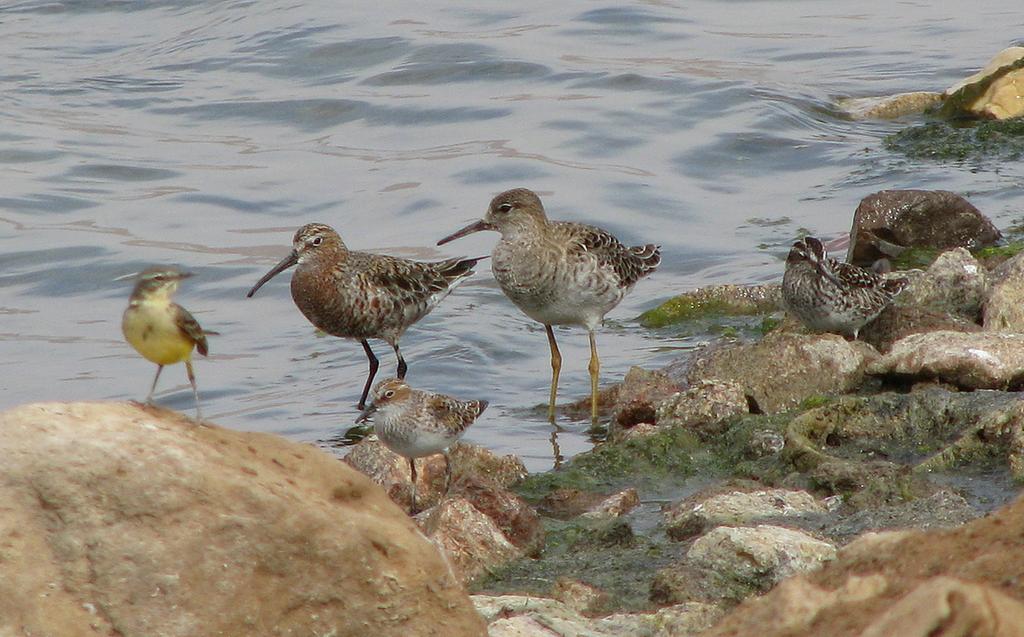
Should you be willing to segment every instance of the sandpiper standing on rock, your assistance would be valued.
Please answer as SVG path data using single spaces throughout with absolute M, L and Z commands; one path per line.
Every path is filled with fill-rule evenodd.
M 794 243 L 787 258 L 782 287 L 783 299 L 788 310 L 812 330 L 838 333 L 856 339 L 861 328 L 876 318 L 907 285 L 906 279 L 889 279 L 869 270 L 828 257 L 821 240 L 810 236 Z
M 196 349 L 205 357 L 208 353 L 207 336 L 219 333 L 204 330 L 189 312 L 171 300 L 182 279 L 192 276 L 192 273 L 182 272 L 172 267 L 151 267 L 136 275 L 136 284 L 122 319 L 122 331 L 127 342 L 146 359 L 159 366 L 145 402 L 150 405 L 163 366 L 180 362 L 185 362 L 187 376 L 193 390 L 196 407 L 196 423 L 201 421 L 200 401 L 191 360 L 192 350 Z
M 301 227 L 294 235 L 292 252 L 260 279 L 246 295 L 251 298 L 261 286 L 281 272 L 297 264 L 290 286 L 293 300 L 302 313 L 315 327 L 334 336 L 360 340 L 369 362 L 369 373 L 357 407 L 363 409 L 379 363 L 366 339 L 373 338 L 384 339 L 394 350 L 398 360 L 397 377 L 404 378 L 408 367 L 399 350 L 398 341 L 407 328 L 425 316 L 459 283 L 474 272 L 472 268 L 483 257 L 471 259 L 456 258 L 430 263 L 349 250 L 335 230 L 325 224 L 311 223 Z
M 360 423 L 373 418 L 375 431 L 379 439 L 390 449 L 408 460 L 410 468 L 412 491 L 412 512 L 416 513 L 416 474 L 415 459 L 440 453 L 444 455 L 446 465 L 445 474 L 445 494 L 450 486 L 451 476 L 451 466 L 447 449 L 456 442 L 488 406 L 488 401 L 482 400 L 461 401 L 446 395 L 426 392 L 413 389 L 402 380 L 393 378 L 380 381 L 374 388 L 372 403 L 355 422 Z
M 552 328 L 553 325 L 580 325 L 588 329 L 591 351 L 589 369 L 591 380 L 591 419 L 596 424 L 598 416 L 598 394 L 599 362 L 594 332 L 606 313 L 613 309 L 641 278 L 651 273 L 660 265 L 660 246 L 650 244 L 628 248 L 606 230 L 583 224 L 548 220 L 541 201 L 535 193 L 525 188 L 516 188 L 495 196 L 484 218 L 440 240 L 439 245 L 480 230 L 494 230 L 502 234 L 493 251 L 493 273 L 506 296 L 528 316 L 544 325 L 550 345 L 552 371 L 548 415 L 551 422 L 555 421 L 555 405 L 561 358 Z

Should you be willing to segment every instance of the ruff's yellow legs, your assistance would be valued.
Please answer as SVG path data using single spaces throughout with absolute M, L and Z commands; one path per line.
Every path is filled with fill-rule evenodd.
M 596 346 L 595 335 L 593 331 L 589 331 L 589 337 L 591 352 L 591 358 L 588 368 L 591 378 L 591 413 L 592 425 L 596 425 L 598 421 L 598 387 L 600 364 Z
M 562 360 L 553 332 L 551 325 L 545 325 L 551 351 L 551 359 L 552 375 L 549 401 L 548 418 L 551 423 L 555 423 L 555 408 L 558 382 Z

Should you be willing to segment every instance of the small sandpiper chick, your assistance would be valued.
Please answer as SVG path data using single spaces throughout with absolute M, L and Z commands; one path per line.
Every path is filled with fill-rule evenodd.
M 409 460 L 412 490 L 412 512 L 416 513 L 416 472 L 415 459 L 440 453 L 445 457 L 445 493 L 449 490 L 451 479 L 451 465 L 447 449 L 456 442 L 488 406 L 488 401 L 482 400 L 461 401 L 446 395 L 422 391 L 413 389 L 401 379 L 392 378 L 380 381 L 374 388 L 372 403 L 355 422 L 360 423 L 373 418 L 375 431 L 379 439 L 392 451 Z
M 219 335 L 212 331 L 204 330 L 189 312 L 171 300 L 181 280 L 190 277 L 192 273 L 182 272 L 172 267 L 151 267 L 136 275 L 136 284 L 122 319 L 122 331 L 127 342 L 146 359 L 159 365 L 145 404 L 152 404 L 153 395 L 163 366 L 181 362 L 185 363 L 187 375 L 195 397 L 197 424 L 201 421 L 200 401 L 191 359 L 193 348 L 206 357 L 208 353 L 207 335 Z
M 550 422 L 555 421 L 555 406 L 561 359 L 552 325 L 581 325 L 588 330 L 590 343 L 591 411 L 592 422 L 597 423 L 599 363 L 594 331 L 609 311 L 615 307 L 640 279 L 654 271 L 661 262 L 660 247 L 653 244 L 628 247 L 602 228 L 576 223 L 548 220 L 541 200 L 533 191 L 517 187 L 494 197 L 484 218 L 440 240 L 439 245 L 481 230 L 494 230 L 502 234 L 492 253 L 494 275 L 505 295 L 530 318 L 544 324 L 550 345 L 552 371 L 548 415 Z
M 297 264 L 291 283 L 291 295 L 298 309 L 317 328 L 336 337 L 358 339 L 363 347 L 369 362 L 369 372 L 358 405 L 363 410 L 379 363 L 366 339 L 373 338 L 385 340 L 394 350 L 398 360 L 397 377 L 404 378 L 408 367 L 399 349 L 399 339 L 408 327 L 425 316 L 460 283 L 474 272 L 472 268 L 482 258 L 466 259 L 461 257 L 428 263 L 388 256 L 349 250 L 336 231 L 326 224 L 312 223 L 300 227 L 293 237 L 293 251 L 260 279 L 246 295 L 251 298 L 259 288 L 279 273 Z
M 906 279 L 888 279 L 872 271 L 828 257 L 821 241 L 813 236 L 795 242 L 788 255 L 782 286 L 783 299 L 787 308 L 809 328 L 815 331 L 838 333 L 856 339 L 861 328 L 876 318 L 907 285 Z

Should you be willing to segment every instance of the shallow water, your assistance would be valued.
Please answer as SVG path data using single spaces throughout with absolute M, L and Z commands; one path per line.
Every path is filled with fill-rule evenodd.
M 41 400 L 142 399 L 156 370 L 122 342 L 119 324 L 130 286 L 113 279 L 155 263 L 177 264 L 195 272 L 178 297 L 207 328 L 223 332 L 196 366 L 206 416 L 233 428 L 277 432 L 305 442 L 332 439 L 351 424 L 367 368 L 358 343 L 317 336 L 291 302 L 285 273 L 246 300 L 247 289 L 289 250 L 292 232 L 306 221 L 335 225 L 350 247 L 422 259 L 488 254 L 498 236 L 485 232 L 436 249 L 433 242 L 481 215 L 493 193 L 523 185 L 540 192 L 552 217 L 602 224 L 630 243 L 660 242 L 664 265 L 612 312 L 598 336 L 605 384 L 617 381 L 633 364 L 656 368 L 702 340 L 680 328 L 645 331 L 634 320 L 638 313 L 681 291 L 712 283 L 777 281 L 788 244 L 801 227 L 830 238 L 844 234 L 860 198 L 883 188 L 941 188 L 961 192 L 1004 228 L 1021 216 L 1024 171 L 1019 164 L 944 164 L 906 160 L 881 148 L 882 137 L 909 122 L 849 122 L 832 107 L 836 98 L 941 89 L 971 73 L 1022 34 L 1019 3 L 1005 0 L 967 9 L 960 3 L 904 2 L 857 5 L 836 0 L 740 2 L 593 2 L 447 3 L 433 9 L 416 2 L 10 2 L 0 7 L 4 126 L 0 130 L 0 316 L 0 407 Z M 550 370 L 543 328 L 521 315 L 499 292 L 486 265 L 402 340 L 413 385 L 490 400 L 492 407 L 466 438 L 522 457 L 532 471 L 554 462 L 543 408 Z M 557 332 L 564 359 L 561 398 L 572 401 L 588 394 L 586 332 L 575 327 Z M 165 370 L 157 400 L 190 413 L 193 400 L 180 366 Z M 567 457 L 588 447 L 587 423 L 564 420 L 560 451 Z M 394 374 L 394 357 L 380 342 L 381 375 Z

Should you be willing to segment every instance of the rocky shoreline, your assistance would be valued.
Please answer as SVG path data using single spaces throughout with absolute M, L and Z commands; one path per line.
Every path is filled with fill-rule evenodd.
M 0 580 L 0 628 L 13 634 L 224 635 L 252 634 L 511 635 L 673 636 L 778 635 L 1018 635 L 1024 625 L 1023 502 L 1015 499 L 1024 475 L 1024 291 L 1024 255 L 1015 241 L 993 247 L 1000 235 L 980 213 L 957 202 L 933 214 L 913 216 L 920 206 L 952 201 L 947 195 L 888 190 L 879 214 L 858 214 L 848 254 L 899 260 L 930 254 L 925 267 L 905 272 L 910 285 L 856 341 L 810 332 L 780 315 L 777 286 L 721 286 L 688 293 L 641 317 L 654 330 L 724 316 L 747 324 L 660 370 L 631 369 L 622 382 L 601 392 L 607 439 L 551 472 L 529 476 L 519 459 L 461 443 L 452 448 L 453 487 L 443 494 L 443 458 L 421 461 L 420 514 L 411 519 L 407 463 L 371 436 L 351 447 L 318 449 L 270 436 L 195 425 L 174 412 L 132 404 L 86 403 L 28 405 L 3 413 L 0 555 L 10 576 Z M 905 231 L 923 219 L 956 233 L 951 246 L 941 233 Z

